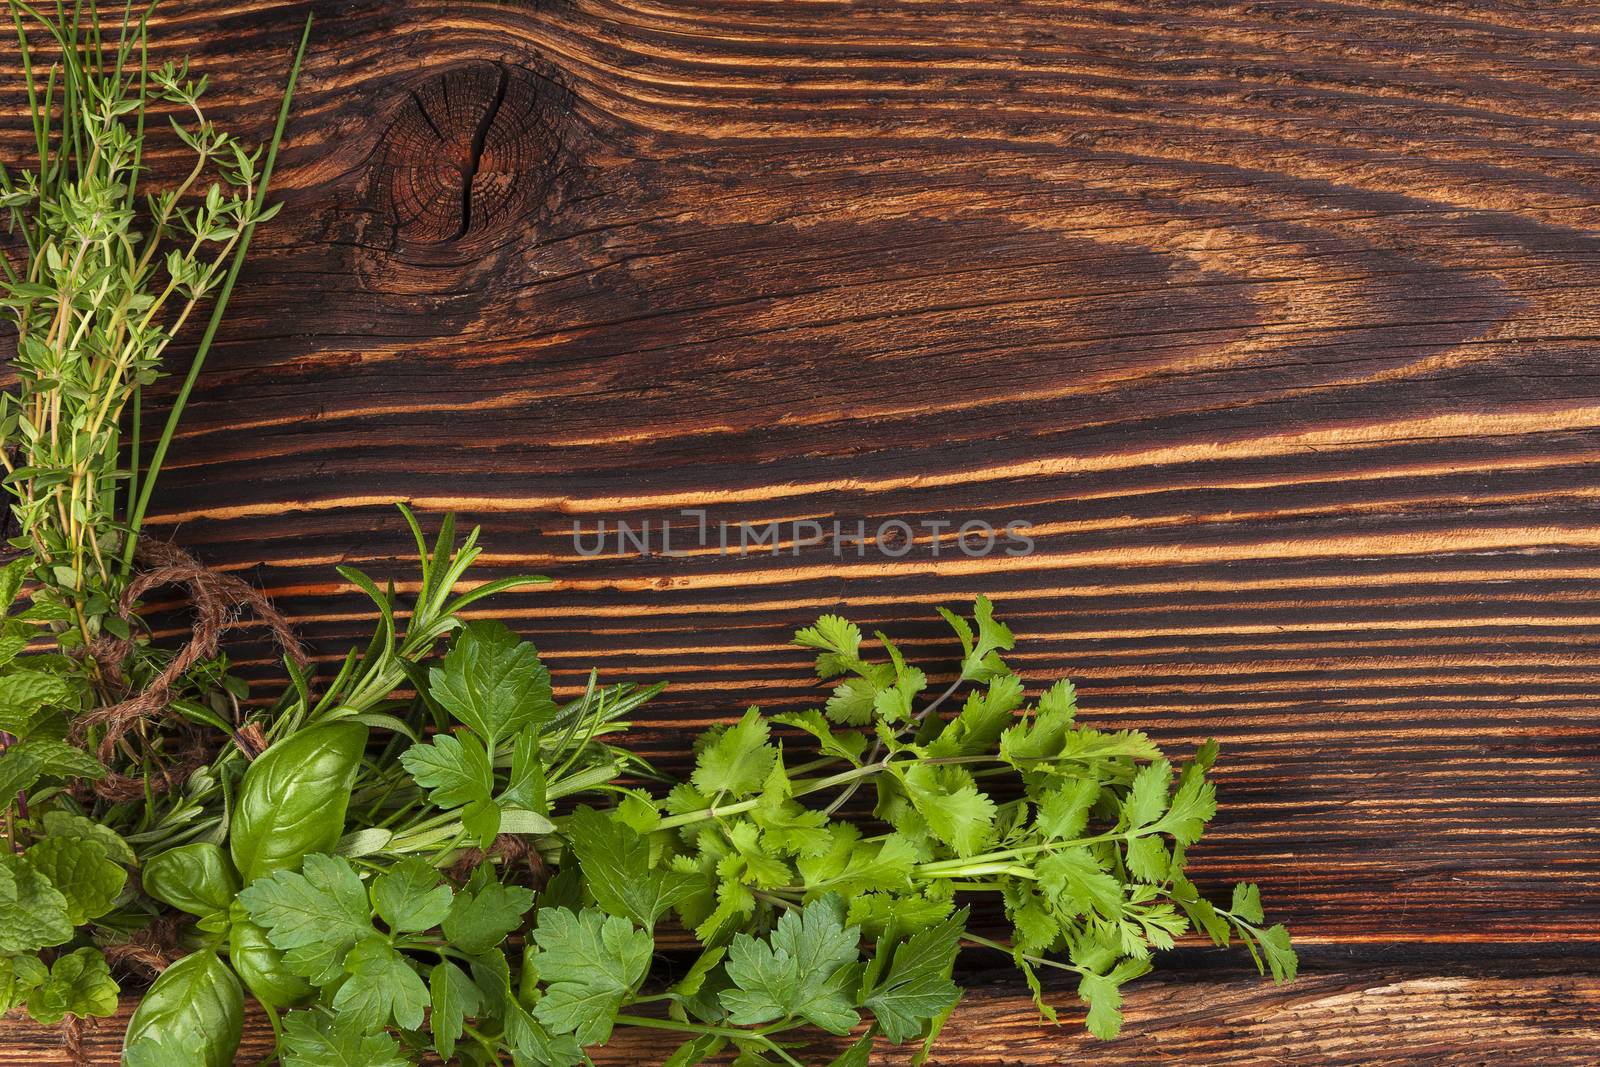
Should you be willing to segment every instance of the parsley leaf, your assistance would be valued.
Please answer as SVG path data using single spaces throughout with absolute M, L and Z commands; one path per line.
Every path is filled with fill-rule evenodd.
M 604 1042 L 609 1037 L 617 1010 L 647 972 L 654 941 L 646 931 L 635 928 L 627 919 L 587 909 L 577 913 L 563 907 L 542 910 L 532 936 L 538 947 L 535 965 L 548 988 L 533 1010 L 536 1019 L 557 1034 L 572 1033 L 582 1046 Z
M 466 625 L 439 666 L 429 669 L 429 695 L 475 733 L 492 749 L 496 742 L 527 727 L 547 723 L 556 713 L 548 672 L 534 648 L 501 623 L 479 621 Z
M 692 896 L 700 887 L 700 880 L 690 874 L 651 866 L 649 844 L 637 832 L 617 819 L 582 805 L 570 815 L 565 833 L 580 863 L 586 884 L 598 905 L 610 915 L 622 917 L 649 931 L 659 917 L 676 904 Z
M 281 870 L 256 881 L 242 891 L 239 898 L 255 923 L 263 928 L 272 944 L 284 952 L 285 967 L 319 985 L 331 984 L 342 972 L 341 963 L 354 944 L 374 934 L 367 892 L 348 860 L 314 853 L 304 858 L 303 873 Z
M 464 1033 L 464 1024 L 467 1017 L 476 1015 L 483 1007 L 482 997 L 476 983 L 454 963 L 447 960 L 436 964 L 430 973 L 429 988 L 432 1006 L 429 1022 L 434 1038 L 434 1047 L 442 1059 L 448 1061 L 453 1057 L 456 1043 Z
M 381 937 L 371 936 L 357 943 L 344 959 L 344 968 L 349 977 L 340 985 L 332 1003 L 333 1010 L 352 1019 L 364 1030 L 376 1031 L 386 1027 L 391 1019 L 402 1029 L 415 1029 L 421 1026 L 430 999 L 427 987 L 406 959 Z
M 478 955 L 486 952 L 504 940 L 507 935 L 521 925 L 523 916 L 533 904 L 533 892 L 521 887 L 503 885 L 491 879 L 477 889 L 464 889 L 456 895 L 442 923 L 442 930 L 447 940 L 470 955 Z
M 410 1067 L 411 1061 L 403 1056 L 397 1041 L 385 1034 L 368 1032 L 351 1016 L 331 1015 L 319 1010 L 292 1011 L 285 1018 L 282 1050 L 284 1067 Z
M 849 991 L 857 972 L 859 928 L 844 926 L 842 900 L 833 895 L 806 905 L 801 912 L 787 911 L 780 917 L 767 942 L 743 934 L 735 936 L 727 951 L 727 974 L 737 988 L 721 992 L 720 1000 L 734 1022 L 744 1026 L 800 1017 L 832 1033 L 845 1034 L 860 1020 Z
M 877 953 L 880 958 L 892 951 L 892 959 L 883 978 L 866 996 L 863 1006 L 872 1011 L 890 1042 L 900 1044 L 919 1036 L 927 1025 L 956 1002 L 961 992 L 950 977 L 967 916 L 965 908 L 935 926 L 917 933 L 904 942 L 894 945 L 885 938 L 879 938 Z
M 444 885 L 438 871 L 423 860 L 408 856 L 374 879 L 371 895 L 375 909 L 392 930 L 398 933 L 425 931 L 439 925 L 450 910 L 453 900 L 452 890 Z

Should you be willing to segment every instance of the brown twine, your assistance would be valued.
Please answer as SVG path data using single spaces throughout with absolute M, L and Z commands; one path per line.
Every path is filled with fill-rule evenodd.
M 156 719 L 166 711 L 171 690 L 191 667 L 215 656 L 223 633 L 242 624 L 237 614 L 247 608 L 267 626 L 277 644 L 302 668 L 309 660 L 286 619 L 261 592 L 236 577 L 211 570 L 172 543 L 142 539 L 134 558 L 145 568 L 123 593 L 119 606 L 120 617 L 131 621 L 133 604 L 149 590 L 166 585 L 184 586 L 196 617 L 190 640 L 143 689 L 118 703 L 89 712 L 74 723 L 73 738 L 81 742 L 91 728 L 106 727 L 98 746 L 100 761 L 109 763 L 126 734 L 139 722 Z M 134 640 L 102 637 L 88 650 L 103 676 L 112 686 L 127 687 L 122 665 L 134 651 Z M 96 783 L 95 792 L 109 800 L 127 800 L 144 795 L 145 781 L 113 773 Z M 158 792 L 169 789 L 200 764 L 196 763 L 184 769 L 182 760 L 165 768 L 147 784 Z
M 84 1034 L 86 1029 L 94 1024 L 93 1020 L 86 1020 L 72 1014 L 67 1014 L 59 1025 L 60 1042 L 65 1053 L 74 1067 L 86 1067 L 91 1061 L 84 1047 Z
M 163 916 L 154 920 L 146 927 L 131 934 L 126 942 L 105 945 L 102 950 L 108 962 L 120 968 L 137 968 L 153 979 L 161 974 L 182 951 L 179 936 L 181 924 L 178 916 Z
M 509 868 L 520 861 L 527 866 L 530 876 L 530 887 L 536 890 L 543 888 L 546 878 L 547 870 L 542 857 L 537 850 L 524 842 L 518 835 L 501 834 L 496 836 L 487 852 L 476 847 L 465 850 L 450 869 L 451 877 L 458 882 L 464 882 L 476 868 L 486 860 L 500 858 L 503 868 Z

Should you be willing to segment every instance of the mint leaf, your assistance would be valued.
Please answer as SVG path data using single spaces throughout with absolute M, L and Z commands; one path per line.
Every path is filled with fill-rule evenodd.
M 80 839 L 94 842 L 99 846 L 107 859 L 124 866 L 134 866 L 137 861 L 134 851 L 116 831 L 99 822 L 70 812 L 59 810 L 51 810 L 44 813 L 40 818 L 44 831 L 44 836 Z
M 589 909 L 576 913 L 564 908 L 542 910 L 532 936 L 538 947 L 535 965 L 548 987 L 534 1009 L 534 1018 L 557 1034 L 572 1033 L 581 1046 L 602 1043 L 609 1037 L 618 1008 L 647 973 L 654 942 L 649 933 L 635 928 L 628 920 Z
M 860 1020 L 848 990 L 857 972 L 859 928 L 844 926 L 842 901 L 835 895 L 806 905 L 802 911 L 785 911 L 766 942 L 742 934 L 736 935 L 728 948 L 726 972 L 737 988 L 723 991 L 719 999 L 733 1021 L 740 1025 L 754 1025 L 800 1017 L 832 1033 L 845 1034 Z
M 48 979 L 50 971 L 33 955 L 0 956 L 0 1016 L 4 1015 L 27 999 L 28 995 Z
M 344 859 L 313 853 L 305 858 L 302 873 L 281 870 L 254 882 L 240 893 L 239 899 L 274 946 L 283 951 L 285 967 L 318 985 L 331 984 L 342 972 L 342 961 L 353 946 L 374 933 L 367 892 L 351 865 Z
M 586 883 L 597 904 L 609 914 L 623 917 L 648 931 L 667 910 L 692 896 L 704 884 L 696 876 L 651 865 L 649 843 L 631 828 L 591 808 L 584 806 L 577 808 L 568 820 L 566 835 L 578 859 Z
M 933 927 L 919 932 L 896 946 L 884 938 L 879 939 L 877 951 L 879 957 L 892 950 L 893 955 L 886 974 L 865 999 L 864 1006 L 875 1015 L 886 1037 L 897 1045 L 919 1036 L 928 1025 L 958 999 L 961 991 L 950 978 L 967 916 L 965 908 Z
M 430 1001 L 428 989 L 404 957 L 379 936 L 371 936 L 357 943 L 345 958 L 344 968 L 349 976 L 339 988 L 332 1003 L 335 1012 L 351 1016 L 363 1030 L 376 1031 L 385 1028 L 391 1019 L 402 1029 L 418 1029 L 422 1024 L 425 1010 Z
M 74 923 L 69 919 L 67 898 L 24 856 L 15 856 L 7 849 L 0 849 L 0 954 L 6 955 L 36 952 L 43 948 L 64 943 L 74 935 Z
M 462 630 L 440 666 L 429 670 L 430 695 L 456 718 L 479 735 L 491 750 L 496 742 L 530 726 L 547 723 L 557 711 L 552 697 L 549 673 L 540 660 L 535 648 L 499 622 L 472 622 Z
M 82 777 L 97 780 L 106 775 L 106 768 L 93 756 L 76 746 L 60 741 L 42 738 L 33 738 L 21 742 L 8 751 L 7 755 L 25 754 L 38 764 L 40 775 L 48 777 Z
M 42 765 L 19 744 L 0 752 L 0 796 L 5 798 L 4 804 L 8 808 L 15 801 L 17 794 L 30 790 L 43 774 Z
M 777 759 L 777 750 L 769 742 L 769 727 L 757 708 L 751 707 L 735 725 L 713 729 L 705 735 L 691 780 L 696 789 L 708 796 L 720 794 L 730 797 L 743 797 L 759 791 Z
M 380 917 L 397 933 L 423 932 L 439 925 L 449 911 L 453 900 L 453 891 L 443 884 L 439 872 L 424 860 L 409 857 L 401 860 L 374 880 L 371 892 L 372 901 Z
M 107 859 L 102 846 L 89 840 L 67 837 L 47 837 L 32 845 L 25 853 L 26 860 L 61 893 L 65 900 L 68 921 L 76 927 L 110 912 L 127 880 L 127 870 Z
M 28 1012 L 35 1021 L 47 1025 L 57 1024 L 69 1014 L 79 1017 L 109 1017 L 116 1014 L 120 989 L 112 977 L 106 960 L 98 949 L 85 946 L 59 958 L 51 965 L 47 978 L 27 997 Z

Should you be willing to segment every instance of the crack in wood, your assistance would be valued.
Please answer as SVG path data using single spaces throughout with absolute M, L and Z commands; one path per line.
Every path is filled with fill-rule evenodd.
M 488 134 L 505 100 L 509 76 L 505 65 L 500 65 L 496 93 L 482 115 L 474 132 L 467 162 L 463 169 L 461 219 L 460 227 L 450 241 L 458 241 L 470 231 L 472 220 L 473 185 L 479 171 Z

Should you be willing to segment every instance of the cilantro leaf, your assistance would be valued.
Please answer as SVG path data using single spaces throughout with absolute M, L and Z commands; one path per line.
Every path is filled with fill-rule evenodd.
M 847 1033 L 860 1019 L 849 991 L 857 972 L 859 928 L 843 925 L 844 903 L 835 895 L 807 904 L 800 912 L 785 911 L 766 942 L 742 933 L 735 937 L 728 948 L 726 972 L 737 988 L 723 991 L 719 999 L 735 1024 L 754 1025 L 799 1017 L 835 1034 Z
M 548 672 L 534 648 L 501 623 L 480 621 L 468 624 L 460 633 L 440 666 L 429 670 L 429 691 L 435 700 L 480 737 L 491 750 L 496 742 L 525 728 L 546 723 L 556 714 Z
M 1265 914 L 1261 903 L 1259 887 L 1253 883 L 1239 883 L 1235 885 L 1229 910 L 1237 917 L 1249 923 L 1258 924 L 1265 922 Z
M 815 670 L 819 678 L 826 679 L 858 669 L 860 665 L 859 650 L 863 635 L 856 625 L 836 615 L 825 615 L 819 618 L 815 626 L 799 629 L 794 636 L 794 644 L 818 650 L 821 654 L 817 658 Z
M 1036 865 L 1039 885 L 1067 915 L 1096 913 L 1108 919 L 1120 918 L 1124 910 L 1123 886 L 1120 880 L 1102 868 L 1087 848 L 1074 847 L 1054 851 Z
M 812 899 L 832 890 L 848 897 L 871 889 L 905 893 L 912 891 L 911 874 L 918 857 L 914 846 L 899 833 L 891 833 L 876 843 L 862 842 L 860 830 L 851 823 L 836 823 L 829 828 L 830 848 L 817 857 L 801 857 L 796 864 Z
M 1119 1033 L 1123 1022 L 1121 985 L 1148 972 L 1151 964 L 1143 960 L 1123 960 L 1108 973 L 1092 972 L 1084 975 L 1079 983 L 1078 996 L 1089 1006 L 1085 1025 L 1093 1035 L 1107 1041 Z
M 651 866 L 649 845 L 636 831 L 615 819 L 584 805 L 570 815 L 565 833 L 578 858 L 588 889 L 604 912 L 631 920 L 636 925 L 650 931 L 661 915 L 699 890 L 701 880 L 690 874 Z
M 965 681 L 987 681 L 991 678 L 1008 672 L 998 653 L 1014 648 L 1014 638 L 1008 627 L 993 618 L 993 607 L 987 596 L 980 596 L 975 600 L 974 615 L 977 626 L 976 640 L 972 627 L 965 619 L 942 607 L 936 609 L 956 633 L 962 645 L 964 655 L 961 667 L 961 678 Z
M 1160 759 L 1140 769 L 1135 776 L 1123 809 L 1129 828 L 1139 828 L 1153 824 L 1167 812 L 1172 776 L 1172 766 L 1166 759 Z
M 535 965 L 548 988 L 533 1010 L 536 1019 L 557 1034 L 572 1033 L 581 1045 L 601 1044 L 609 1037 L 618 1008 L 647 973 L 654 942 L 649 933 L 634 927 L 627 919 L 586 908 L 577 914 L 564 907 L 542 910 L 532 936 L 538 947 Z
M 860 732 L 852 731 L 836 733 L 821 712 L 814 709 L 803 712 L 787 712 L 772 716 L 773 721 L 798 728 L 810 734 L 817 740 L 821 753 L 845 760 L 853 766 L 859 766 L 867 744 L 866 736 Z
M 1035 825 L 1046 839 L 1070 840 L 1079 836 L 1086 828 L 1091 810 L 1101 791 L 1100 782 L 1094 778 L 1078 778 L 1069 781 L 1049 792 L 1038 806 Z
M 695 788 L 705 795 L 720 794 L 735 798 L 749 795 L 759 790 L 777 760 L 777 749 L 769 743 L 769 728 L 758 708 L 750 707 L 738 723 L 709 731 L 705 736 L 691 780 Z
M 913 806 L 926 821 L 929 830 L 963 857 L 976 854 L 990 836 L 996 809 L 995 802 L 978 790 L 969 772 L 959 767 L 940 767 L 918 762 L 906 770 L 902 777 Z

